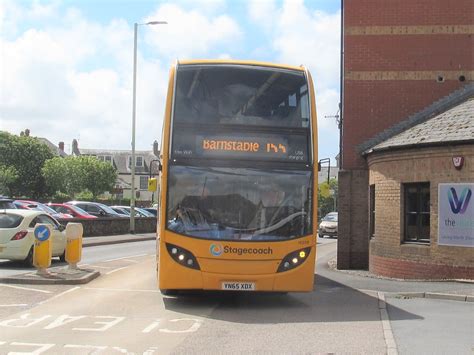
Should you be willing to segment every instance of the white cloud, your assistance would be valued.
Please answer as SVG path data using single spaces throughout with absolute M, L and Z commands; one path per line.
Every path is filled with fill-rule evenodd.
M 91 148 L 130 149 L 131 138 L 133 26 L 121 18 L 102 23 L 89 20 L 77 9 L 55 1 L 47 4 L 36 2 L 25 5 L 21 2 L 2 0 L 0 4 L 0 21 L 3 27 L 0 33 L 0 128 L 16 133 L 29 127 L 33 135 L 46 137 L 53 142 L 64 141 L 68 144 L 75 138 L 79 138 L 80 147 Z M 316 87 L 318 113 L 321 132 L 327 132 L 329 137 L 338 136 L 334 121 L 323 117 L 337 112 L 338 96 L 337 92 L 339 64 L 339 15 L 311 11 L 300 1 L 287 1 L 282 6 L 273 1 L 249 1 L 249 16 L 267 37 L 252 48 L 245 48 L 244 34 L 253 40 L 255 27 L 241 28 L 238 24 L 245 22 L 223 12 L 227 6 L 224 0 L 208 1 L 181 0 L 174 3 L 162 3 L 143 20 L 167 20 L 169 25 L 140 27 L 138 47 L 137 116 L 137 149 L 149 149 L 155 139 L 160 139 L 168 77 L 169 66 L 177 58 L 227 58 L 242 55 L 249 59 L 255 53 L 271 55 L 268 60 L 298 65 L 305 64 L 312 72 Z M 243 54 L 235 49 L 244 50 Z
M 242 36 L 242 32 L 235 20 L 226 15 L 218 15 L 214 17 L 208 17 L 202 12 L 197 10 L 185 11 L 179 6 L 172 4 L 164 4 L 157 9 L 151 16 L 147 17 L 146 21 L 156 20 L 161 21 L 167 21 L 168 25 L 161 25 L 150 27 L 146 34 L 147 42 L 151 45 L 158 49 L 159 53 L 170 58 L 179 58 L 181 59 L 200 56 L 206 56 L 209 51 L 217 46 L 230 43 L 234 43 L 240 40 Z
M 274 24 L 278 23 L 279 13 L 274 0 L 261 0 L 259 1 L 253 1 L 249 2 L 248 8 L 248 12 L 251 20 L 256 23 L 261 27 L 267 32 L 271 32 L 274 27 Z
M 17 34 L 13 31 L 7 35 L 3 32 L 0 36 L 1 60 L 0 109 L 0 128 L 17 134 L 28 127 L 34 136 L 43 136 L 55 143 L 65 140 L 66 146 L 75 138 L 79 139 L 80 147 L 91 148 L 129 149 L 131 140 L 133 33 L 133 26 L 119 18 L 105 23 L 91 22 L 76 8 L 68 7 L 60 11 L 56 2 L 45 6 L 38 2 L 22 7 L 21 3 L 6 1 L 0 7 L 0 19 L 8 19 L 13 27 L 25 15 L 32 21 L 29 29 Z M 186 11 L 177 5 L 161 4 L 148 19 L 166 19 L 170 25 L 141 28 L 139 40 L 138 53 L 136 143 L 137 149 L 150 149 L 154 139 L 160 140 L 162 122 L 168 78 L 169 66 L 175 57 L 205 56 L 210 50 L 241 37 L 241 31 L 235 21 L 228 16 L 217 13 L 225 4 L 221 0 L 208 2 L 202 7 Z M 143 55 L 144 49 L 155 48 L 159 53 L 160 61 L 152 61 Z M 228 57 L 225 50 L 219 50 L 223 57 Z M 49 19 L 42 24 L 38 24 L 40 19 Z M 151 47 L 144 43 L 143 36 Z
M 303 0 L 286 0 L 279 8 L 274 1 L 268 0 L 249 3 L 248 10 L 249 15 L 253 22 L 265 32 L 269 38 L 269 50 L 275 51 L 278 62 L 295 65 L 303 64 L 311 71 L 316 91 L 316 102 L 320 136 L 337 142 L 339 134 L 336 123 L 331 119 L 324 117 L 335 115 L 338 109 L 339 97 L 338 89 L 339 85 L 340 57 L 340 12 L 332 14 L 320 11 L 313 11 L 306 7 Z M 333 149 L 334 155 L 337 154 L 338 148 L 336 143 Z M 259 52 L 263 52 L 260 47 Z

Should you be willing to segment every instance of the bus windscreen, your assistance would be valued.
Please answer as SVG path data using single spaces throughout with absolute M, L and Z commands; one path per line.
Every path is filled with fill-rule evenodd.
M 191 65 L 179 67 L 177 80 L 174 119 L 174 124 L 185 123 L 232 125 L 251 125 L 277 127 L 308 128 L 310 120 L 307 82 L 303 72 L 261 68 L 238 66 L 211 66 Z

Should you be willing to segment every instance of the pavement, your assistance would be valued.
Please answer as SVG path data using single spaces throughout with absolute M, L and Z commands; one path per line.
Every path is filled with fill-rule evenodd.
M 113 235 L 109 236 L 85 237 L 83 239 L 83 247 L 88 247 L 104 245 L 124 243 L 145 241 L 150 240 L 156 240 L 156 233 L 138 233 L 136 234 Z
M 373 274 L 366 270 L 337 270 L 335 267 L 335 253 L 326 254 L 322 257 L 318 257 L 316 284 L 317 290 L 318 277 L 324 282 L 328 280 L 362 291 L 372 291 L 384 293 L 387 298 L 429 298 L 453 300 L 459 301 L 474 302 L 474 280 L 405 280 L 382 277 Z M 320 250 L 329 244 L 317 245 Z

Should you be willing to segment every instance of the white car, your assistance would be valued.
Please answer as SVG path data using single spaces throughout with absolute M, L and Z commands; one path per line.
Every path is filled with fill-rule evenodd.
M 330 212 L 323 218 L 319 226 L 318 234 L 320 238 L 323 238 L 326 234 L 330 237 L 334 237 L 338 235 L 338 212 Z
M 52 247 L 52 255 L 60 258 L 61 262 L 65 260 L 65 252 L 66 242 L 65 227 L 44 212 L 33 210 L 11 209 L 0 210 L 0 259 L 5 259 L 23 261 L 30 266 L 33 264 L 34 226 L 39 223 L 51 225 L 52 236 L 50 236 Z

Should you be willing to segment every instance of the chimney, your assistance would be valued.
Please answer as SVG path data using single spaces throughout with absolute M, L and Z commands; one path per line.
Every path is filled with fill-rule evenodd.
M 159 157 L 159 152 L 160 154 L 158 147 L 158 142 L 155 140 L 153 144 L 153 152 L 156 157 Z
M 72 144 L 72 154 L 78 156 L 80 156 L 81 155 L 78 147 L 78 141 L 75 139 L 73 139 Z
M 64 152 L 64 142 L 59 142 L 58 147 L 61 152 Z

